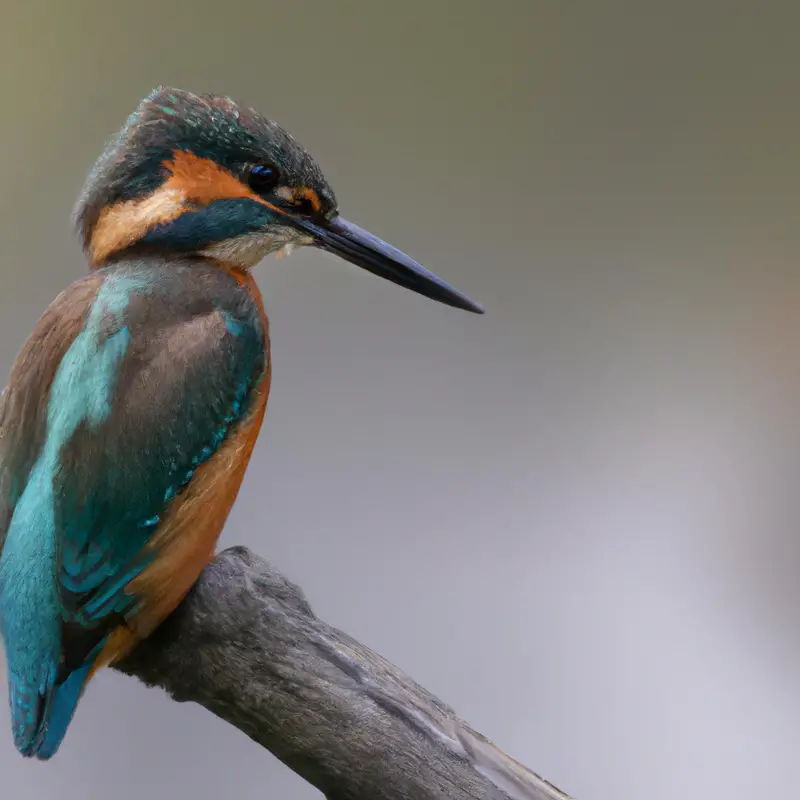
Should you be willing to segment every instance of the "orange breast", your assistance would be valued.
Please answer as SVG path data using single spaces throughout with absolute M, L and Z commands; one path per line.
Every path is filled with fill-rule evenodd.
M 137 615 L 112 633 L 92 672 L 122 658 L 138 641 L 151 633 L 179 604 L 199 577 L 206 564 L 213 558 L 217 541 L 238 493 L 265 415 L 271 380 L 268 326 L 260 296 L 250 275 L 240 281 L 256 295 L 266 334 L 266 372 L 254 392 L 249 412 L 225 440 L 211 458 L 198 467 L 192 479 L 182 493 L 175 498 L 164 515 L 157 531 L 148 546 L 159 551 L 158 558 L 127 586 L 127 591 L 140 599 Z

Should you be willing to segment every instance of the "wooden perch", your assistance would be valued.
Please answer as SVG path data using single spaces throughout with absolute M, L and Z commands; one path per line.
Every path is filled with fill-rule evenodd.
M 333 800 L 569 800 L 567 795 L 508 756 L 458 718 L 454 712 L 388 661 L 314 615 L 301 589 L 248 549 L 236 546 L 219 554 L 177 611 L 117 669 L 167 691 L 177 702 L 194 701 L 244 732 Z

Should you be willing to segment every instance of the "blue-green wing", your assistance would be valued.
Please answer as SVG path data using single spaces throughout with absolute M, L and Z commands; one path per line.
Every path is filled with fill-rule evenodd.
M 53 749 L 41 737 L 61 698 L 66 709 L 78 701 L 72 673 L 80 674 L 97 654 L 109 632 L 135 609 L 136 600 L 123 587 L 149 563 L 143 551 L 170 502 L 187 485 L 198 466 L 210 457 L 246 411 L 252 390 L 264 371 L 265 335 L 256 306 L 235 280 L 215 267 L 188 266 L 156 268 L 116 267 L 97 279 L 68 346 L 55 346 L 55 330 L 64 330 L 64 315 L 47 329 L 35 333 L 40 355 L 50 353 L 49 372 L 31 368 L 31 353 L 22 354 L 30 368 L 14 370 L 15 385 L 4 403 L 2 425 L 7 432 L 17 425 L 27 425 L 27 435 L 11 436 L 5 449 L 0 484 L 6 498 L 0 512 L 8 521 L 0 566 L 0 613 L 12 685 L 15 737 L 25 748 Z M 36 406 L 8 399 L 38 396 Z M 51 718 L 48 724 L 55 733 L 60 722 Z M 25 385 L 35 378 L 49 385 Z
M 176 276 L 174 266 L 157 277 L 123 273 L 112 276 L 100 292 L 82 334 L 87 340 L 75 343 L 65 357 L 53 388 L 63 374 L 65 387 L 55 418 L 63 433 L 55 482 L 55 521 L 59 544 L 58 579 L 65 620 L 86 630 L 130 611 L 136 602 L 122 588 L 149 563 L 142 552 L 170 501 L 187 485 L 198 466 L 210 457 L 246 410 L 251 390 L 264 369 L 264 336 L 256 308 L 236 282 L 217 269 L 210 275 L 196 275 L 197 267 Z M 213 280 L 213 287 L 197 285 L 200 279 Z

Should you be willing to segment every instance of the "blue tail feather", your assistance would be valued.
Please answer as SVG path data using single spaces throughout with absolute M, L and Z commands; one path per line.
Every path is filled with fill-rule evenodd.
M 70 674 L 65 682 L 54 688 L 45 716 L 43 734 L 35 755 L 39 760 L 46 760 L 55 755 L 63 740 L 81 696 L 93 662 L 89 662 Z
M 30 689 L 17 685 L 13 680 L 9 679 L 9 690 L 15 746 L 23 756 L 46 760 L 55 755 L 63 740 L 81 696 L 94 659 L 90 659 L 78 669 L 72 672 L 63 683 L 56 684 L 51 682 L 41 689 Z

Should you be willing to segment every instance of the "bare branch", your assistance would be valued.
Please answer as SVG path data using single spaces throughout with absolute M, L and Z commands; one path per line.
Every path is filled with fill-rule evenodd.
M 459 719 L 453 711 L 379 655 L 315 617 L 301 590 L 266 562 L 242 547 L 225 550 L 211 563 L 180 608 L 118 668 L 152 686 L 163 687 L 177 702 L 195 701 L 248 735 L 333 800 L 569 800 L 567 795 L 509 757 Z

